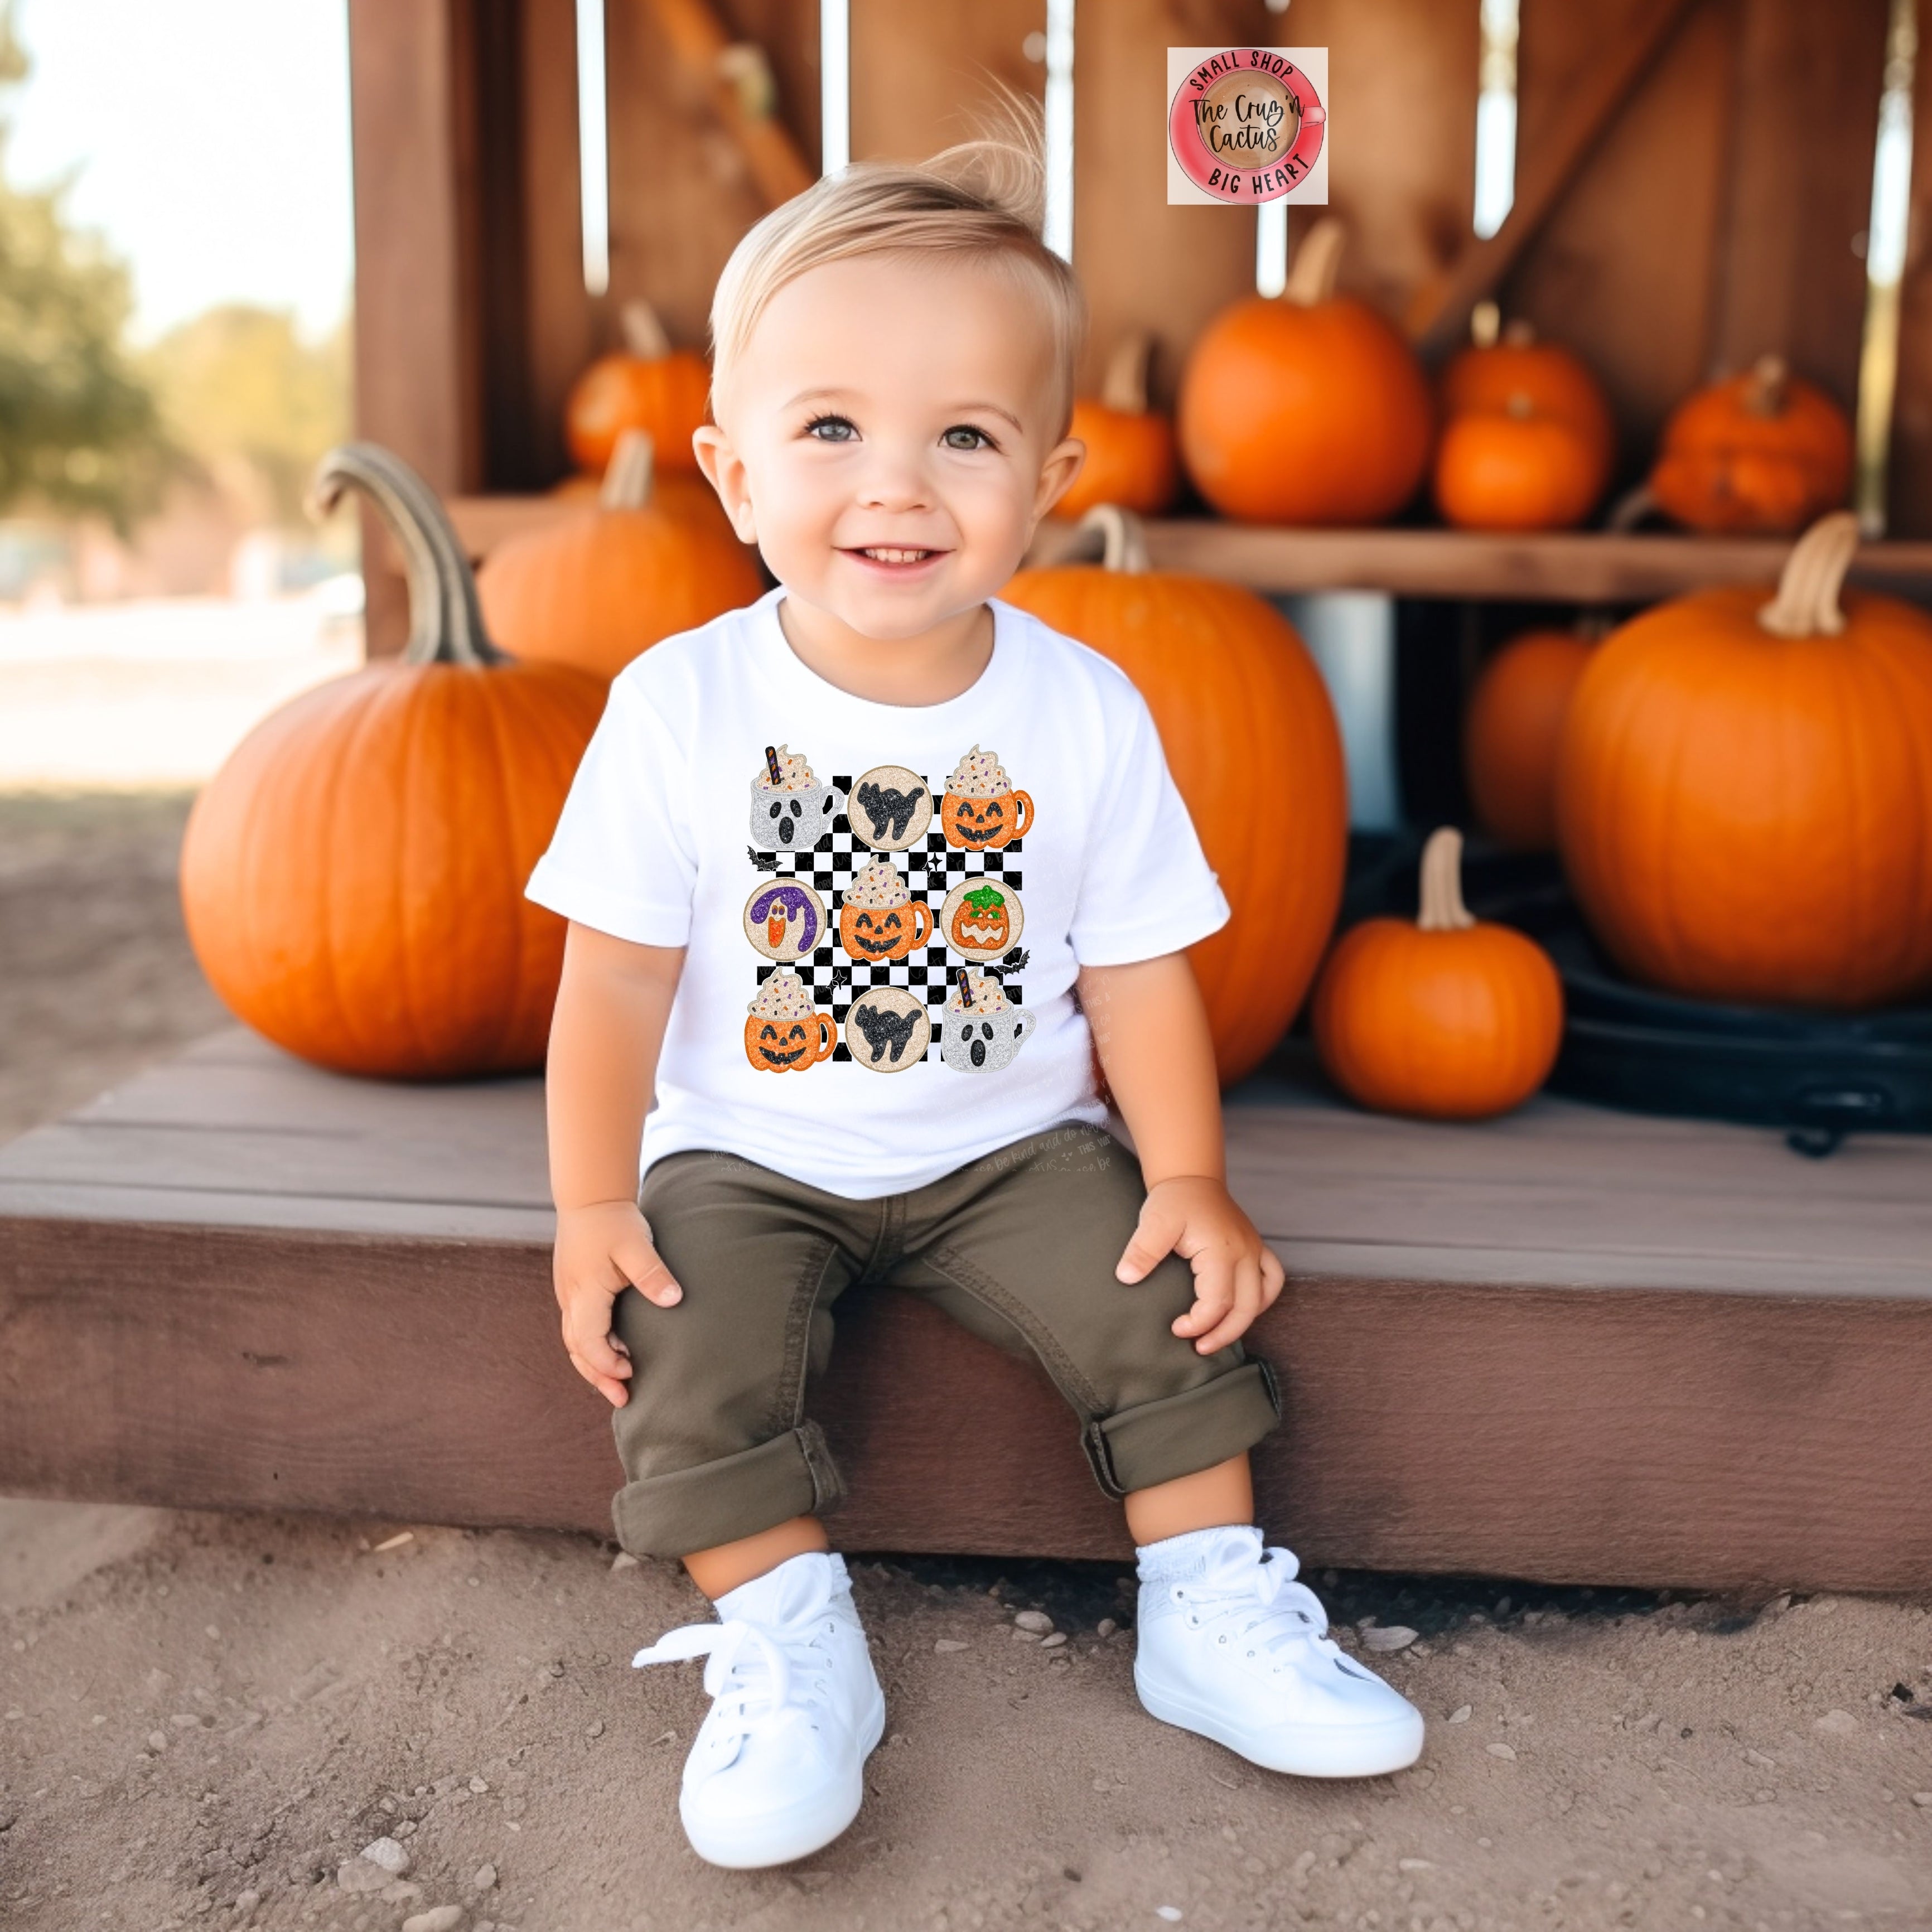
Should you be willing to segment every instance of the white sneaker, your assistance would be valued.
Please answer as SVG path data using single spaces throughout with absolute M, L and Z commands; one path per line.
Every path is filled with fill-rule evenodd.
M 1326 1634 L 1328 1618 L 1314 1593 L 1295 1580 L 1298 1560 L 1285 1548 L 1263 1549 L 1261 1531 L 1246 1526 L 1197 1532 L 1142 1548 L 1136 1686 L 1144 1708 L 1161 1721 L 1208 1736 L 1265 1768 L 1313 1777 L 1346 1778 L 1385 1774 L 1412 1765 L 1422 1750 L 1422 1714 L 1395 1690 L 1342 1652 Z
M 863 1797 L 863 1765 L 883 1734 L 885 1706 L 840 1556 L 817 1552 L 800 1555 L 716 1600 L 721 1622 L 675 1629 L 633 1658 L 634 1666 L 708 1656 L 704 1684 L 715 1700 L 695 1738 L 684 1768 L 680 1810 L 692 1848 L 712 1864 L 739 1869 L 772 1866 L 805 1857 L 836 1839 L 856 1817 Z

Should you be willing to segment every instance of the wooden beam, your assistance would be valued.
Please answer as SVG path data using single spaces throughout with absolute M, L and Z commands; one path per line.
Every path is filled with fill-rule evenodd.
M 458 176 L 458 143 L 464 86 L 459 16 L 449 0 L 349 0 L 356 265 L 355 370 L 357 434 L 393 448 L 442 493 L 478 488 L 483 482 L 474 406 L 474 341 L 464 298 L 463 193 Z M 400 574 L 379 565 L 367 572 L 368 648 L 374 656 L 399 650 L 407 628 Z M 372 518 L 364 517 L 366 559 L 390 558 Z
M 1405 318 L 1408 332 L 1425 356 L 1443 352 L 1460 337 L 1475 303 L 1492 293 L 1561 199 L 1565 190 L 1681 22 L 1694 0 L 1646 0 L 1628 27 L 1580 76 L 1568 101 L 1547 105 L 1538 118 L 1551 131 L 1547 143 L 1528 152 L 1519 168 L 1516 193 L 1510 212 L 1495 235 L 1470 243 L 1448 274 L 1419 290 Z
M 1915 129 L 1906 253 L 1899 296 L 1900 310 L 1896 390 L 1888 461 L 1888 530 L 1899 538 L 1932 538 L 1932 0 L 1921 0 L 1917 9 L 1918 46 L 1913 95 Z

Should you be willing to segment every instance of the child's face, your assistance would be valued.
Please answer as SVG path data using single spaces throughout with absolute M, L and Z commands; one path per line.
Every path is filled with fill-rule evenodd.
M 698 432 L 698 456 L 742 538 L 757 540 L 770 568 L 790 592 L 876 640 L 915 638 L 998 592 L 1018 566 L 1039 518 L 1074 479 L 1084 453 L 1080 442 L 1055 438 L 1058 400 L 1050 338 L 1037 302 L 998 269 L 877 255 L 820 266 L 784 286 L 764 313 L 721 400 L 719 426 Z

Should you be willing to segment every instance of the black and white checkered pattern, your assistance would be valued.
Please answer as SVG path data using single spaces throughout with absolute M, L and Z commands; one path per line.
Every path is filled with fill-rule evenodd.
M 982 876 L 1000 880 L 1023 892 L 1021 838 L 1001 850 L 968 852 L 946 843 L 936 806 L 944 792 L 926 781 L 935 810 L 923 838 L 904 852 L 877 853 L 854 835 L 848 815 L 841 812 L 811 853 L 779 852 L 772 878 L 797 879 L 812 886 L 826 905 L 830 928 L 823 945 L 790 964 L 809 989 L 814 1006 L 830 1010 L 838 1034 L 832 1060 L 847 1062 L 852 1058 L 843 1038 L 846 1016 L 858 995 L 874 987 L 905 987 L 923 1000 L 932 1030 L 926 1060 L 940 1060 L 944 1010 L 958 965 L 1000 973 L 1006 998 L 1012 1004 L 1023 1004 L 1023 988 L 1003 973 L 998 962 L 986 968 L 951 952 L 939 938 L 938 923 L 944 898 L 962 880 Z M 914 899 L 927 902 L 934 922 L 932 943 L 901 961 L 874 962 L 854 960 L 836 943 L 843 892 L 866 866 L 876 859 L 890 863 L 908 885 Z M 760 985 L 778 968 L 776 962 L 760 959 L 754 976 Z M 835 774 L 831 783 L 848 800 L 854 780 Z

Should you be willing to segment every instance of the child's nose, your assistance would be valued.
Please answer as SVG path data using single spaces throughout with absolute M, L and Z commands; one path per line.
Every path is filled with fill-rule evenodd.
M 894 512 L 927 509 L 932 506 L 934 495 L 925 466 L 914 454 L 878 451 L 860 479 L 860 500 L 864 507 Z

